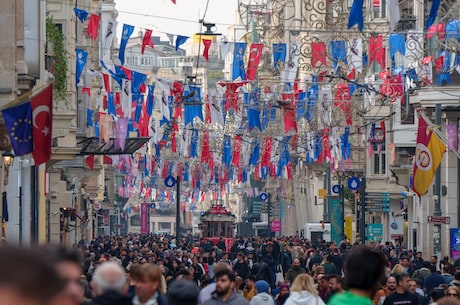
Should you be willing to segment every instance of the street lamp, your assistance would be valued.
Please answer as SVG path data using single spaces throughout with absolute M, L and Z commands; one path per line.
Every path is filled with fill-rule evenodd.
M 4 166 L 4 185 L 8 185 L 8 179 L 9 171 L 9 167 L 13 165 L 15 156 L 11 151 L 6 151 L 2 153 L 3 162 Z

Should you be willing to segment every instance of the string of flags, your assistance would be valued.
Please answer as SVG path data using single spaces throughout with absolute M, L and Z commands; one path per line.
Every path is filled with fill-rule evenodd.
M 392 33 L 386 41 L 381 35 L 373 36 L 366 42 L 359 36 L 350 39 L 311 43 L 310 63 L 314 72 L 307 80 L 297 80 L 301 45 L 297 42 L 273 44 L 269 46 L 260 43 L 218 42 L 222 57 L 232 56 L 231 80 L 216 83 L 216 92 L 203 92 L 200 86 L 175 80 L 157 78 L 151 83 L 146 74 L 124 67 L 126 45 L 134 30 L 133 26 L 124 24 L 117 63 L 113 63 L 103 55 L 100 59 L 101 72 L 85 69 L 88 53 L 82 49 L 76 49 L 76 84 L 83 94 L 91 97 L 91 90 L 81 78 L 82 74 L 102 77 L 105 91 L 102 98 L 96 98 L 95 107 L 104 110 L 96 112 L 91 106 L 87 110 L 87 126 L 102 143 L 108 143 L 114 138 L 114 145 L 123 149 L 128 135 L 152 138 L 144 150 L 131 156 L 124 155 L 104 158 L 104 162 L 112 164 L 125 174 L 127 178 L 118 195 L 126 198 L 133 197 L 137 192 L 153 200 L 160 198 L 171 201 L 173 196 L 161 181 L 171 175 L 189 183 L 193 200 L 211 184 L 218 186 L 213 192 L 225 192 L 228 182 L 247 183 L 251 175 L 257 181 L 268 177 L 290 179 L 299 174 L 308 163 L 328 162 L 333 170 L 344 170 L 351 165 L 351 146 L 360 143 L 366 145 L 369 156 L 382 153 L 385 140 L 385 121 L 377 122 L 359 131 L 359 139 L 352 135 L 351 128 L 357 127 L 353 119 L 353 94 L 363 95 L 364 106 L 373 104 L 377 98 L 384 97 L 387 103 L 404 103 L 406 89 L 433 83 L 432 67 L 434 62 L 439 83 L 450 82 L 450 74 L 458 68 L 458 55 L 445 49 L 437 55 L 426 55 L 410 46 L 422 43 L 422 35 L 416 32 Z M 89 23 L 87 34 L 95 40 L 100 36 L 102 47 L 112 44 L 111 36 L 117 25 L 114 20 L 102 20 L 104 33 L 99 36 L 100 17 L 75 8 L 75 13 L 80 21 Z M 257 78 L 259 65 L 265 52 L 271 52 L 274 70 L 281 70 L 281 80 L 260 88 Z M 452 37 L 457 31 L 452 23 L 431 26 L 426 33 L 427 39 Z M 377 78 L 366 75 L 363 86 L 354 82 L 365 69 L 374 65 L 381 67 Z M 263 133 L 281 122 L 285 136 L 268 136 Z M 151 39 L 152 31 L 146 29 L 142 43 L 142 54 L 146 47 L 154 47 Z M 190 37 L 176 35 L 175 46 L 177 51 Z M 203 39 L 204 50 L 202 56 L 207 60 L 212 41 Z M 181 161 L 171 161 L 164 157 L 166 150 L 170 150 Z M 200 127 L 202 123 L 214 126 L 220 133 L 210 132 Z M 394 145 L 389 144 L 390 159 L 395 160 Z M 317 126 L 301 133 L 299 125 Z M 88 157 L 87 166 L 94 167 L 94 157 Z M 230 125 L 234 125 L 236 132 L 225 134 Z M 346 78 L 339 73 L 344 65 L 347 70 Z M 111 88 L 111 79 L 118 84 L 118 88 Z M 340 80 L 334 83 L 329 80 L 331 75 Z M 390 55 L 390 65 L 386 60 L 387 51 Z M 154 112 L 159 114 L 159 119 L 154 118 Z

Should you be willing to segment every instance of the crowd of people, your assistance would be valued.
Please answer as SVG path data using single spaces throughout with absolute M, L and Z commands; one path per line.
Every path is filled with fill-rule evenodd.
M 415 252 L 393 243 L 364 245 L 352 244 L 345 239 L 339 244 L 319 240 L 314 243 L 298 236 L 277 238 L 244 237 L 236 239 L 231 249 L 227 249 L 223 240 L 216 242 L 185 237 L 176 240 L 166 235 L 133 235 L 123 236 L 104 236 L 88 241 L 83 239 L 71 248 L 49 245 L 32 249 L 17 248 L 9 246 L 0 246 L 0 304 L 61 305 L 211 305 L 227 304 L 232 305 L 346 305 L 400 305 L 409 304 L 420 305 L 437 304 L 441 305 L 460 304 L 460 260 L 451 261 L 448 256 L 439 261 L 435 255 L 425 260 L 421 252 Z

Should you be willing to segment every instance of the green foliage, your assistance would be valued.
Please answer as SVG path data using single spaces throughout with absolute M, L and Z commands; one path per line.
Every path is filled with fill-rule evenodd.
M 214 84 L 216 82 L 224 79 L 224 73 L 221 71 L 210 71 L 208 74 L 208 84 Z
M 355 215 L 355 194 L 347 187 L 345 187 L 344 190 L 344 198 L 347 202 L 348 200 L 348 206 Z
M 67 90 L 67 52 L 65 46 L 65 39 L 64 35 L 54 23 L 52 18 L 48 17 L 46 20 L 46 35 L 47 41 L 51 44 L 52 48 L 53 60 L 53 64 L 54 86 L 55 92 L 57 97 L 61 99 L 65 98 Z

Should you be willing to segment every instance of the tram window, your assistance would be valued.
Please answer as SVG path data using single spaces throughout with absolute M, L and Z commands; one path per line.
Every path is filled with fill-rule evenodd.
M 222 236 L 227 237 L 225 227 L 225 223 L 221 223 L 221 232 Z

